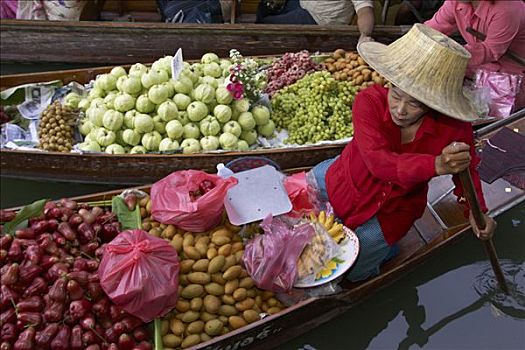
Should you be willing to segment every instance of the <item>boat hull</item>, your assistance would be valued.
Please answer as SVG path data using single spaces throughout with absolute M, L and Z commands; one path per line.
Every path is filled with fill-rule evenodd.
M 355 49 L 360 34 L 356 26 L 271 25 L 253 24 L 205 24 L 134 23 L 120 22 L 69 22 L 2 20 L 0 24 L 0 59 L 2 63 L 11 62 L 34 62 L 89 63 L 101 65 L 130 64 L 141 62 L 151 62 L 165 55 L 173 55 L 178 48 L 183 48 L 184 59 L 197 59 L 207 52 L 214 52 L 223 57 L 228 57 L 230 48 L 236 48 L 245 56 L 265 55 L 269 53 L 276 54 L 303 50 L 329 52 L 339 48 L 348 49 Z M 409 26 L 376 26 L 374 33 L 375 40 L 385 43 L 390 43 L 408 31 Z
M 166 176 L 174 171 L 188 169 L 198 169 L 213 173 L 216 172 L 216 164 L 225 163 L 243 156 L 263 156 L 272 159 L 283 169 L 293 169 L 313 166 L 326 159 L 337 156 L 343 150 L 344 144 L 329 145 L 295 148 L 271 149 L 264 149 L 245 152 L 209 153 L 186 155 L 182 154 L 162 155 L 120 155 L 98 154 L 84 154 L 49 152 L 21 151 L 4 149 L 0 149 L 0 176 L 30 179 L 83 183 L 112 184 L 132 185 L 152 183 Z

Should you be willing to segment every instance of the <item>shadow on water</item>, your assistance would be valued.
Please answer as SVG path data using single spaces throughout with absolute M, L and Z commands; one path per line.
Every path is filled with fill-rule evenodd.
M 383 349 L 525 349 L 525 202 L 498 218 L 498 230 L 495 242 L 500 260 L 511 294 L 507 296 L 500 292 L 489 262 L 484 254 L 483 246 L 472 236 L 447 249 L 425 263 L 412 273 L 394 284 L 380 291 L 341 316 L 300 337 L 280 346 L 278 350 L 340 350 Z

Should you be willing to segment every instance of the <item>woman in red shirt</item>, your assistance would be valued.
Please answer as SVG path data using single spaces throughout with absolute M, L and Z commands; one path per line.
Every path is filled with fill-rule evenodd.
M 475 110 L 462 92 L 462 83 L 470 54 L 456 42 L 440 33 L 422 24 L 416 24 L 408 33 L 388 46 L 375 42 L 366 42 L 358 45 L 358 51 L 368 64 L 394 85 L 389 89 L 376 85 L 357 94 L 353 107 L 354 137 L 339 157 L 325 161 L 314 167 L 313 172 L 323 200 L 329 200 L 336 214 L 345 225 L 355 230 L 359 238 L 361 249 L 359 258 L 347 277 L 352 281 L 365 279 L 379 273 L 379 266 L 397 253 L 396 243 L 406 234 L 417 218 L 422 217 L 426 204 L 429 179 L 439 175 L 457 174 L 469 167 L 483 211 L 487 212 L 476 167 L 478 160 L 475 153 L 472 127 L 469 122 L 477 118 Z M 487 227 L 481 231 L 473 224 L 476 234 L 482 239 L 489 239 L 494 233 L 495 221 L 486 215 Z M 455 194 L 461 198 L 462 190 L 458 177 L 453 176 L 456 186 Z

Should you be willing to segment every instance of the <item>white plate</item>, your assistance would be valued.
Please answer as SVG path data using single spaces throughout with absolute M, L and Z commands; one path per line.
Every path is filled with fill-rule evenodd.
M 320 278 L 311 283 L 299 283 L 294 285 L 294 287 L 301 288 L 305 288 L 318 286 L 324 284 L 333 280 L 345 273 L 350 269 L 356 261 L 358 256 L 360 247 L 359 240 L 356 234 L 350 229 L 345 226 L 342 226 L 345 232 L 347 237 L 343 240 L 340 246 L 341 250 L 341 254 L 335 257 L 335 258 L 344 262 L 338 263 L 336 269 L 328 276 Z

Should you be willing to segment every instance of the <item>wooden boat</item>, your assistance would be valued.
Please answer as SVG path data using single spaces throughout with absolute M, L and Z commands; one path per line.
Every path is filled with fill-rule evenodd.
M 417 221 L 406 236 L 400 242 L 400 254 L 384 265 L 379 276 L 357 283 L 341 282 L 341 292 L 328 296 L 312 297 L 301 301 L 277 314 L 268 317 L 249 325 L 193 347 L 191 349 L 221 350 L 232 349 L 270 349 L 340 315 L 378 290 L 385 287 L 399 279 L 418 266 L 425 260 L 433 256 L 470 233 L 470 228 L 463 215 L 463 207 L 458 204 L 456 198 L 452 192 L 453 184 L 450 177 L 444 176 L 431 180 L 427 209 L 422 218 Z M 525 200 L 525 191 L 500 178 L 491 184 L 483 183 L 484 192 L 490 215 L 495 217 L 517 205 Z M 88 196 L 79 197 L 75 200 L 82 201 L 106 200 L 122 191 L 111 191 Z M 503 127 L 501 121 L 498 125 L 492 125 L 478 131 L 477 138 L 488 138 Z M 514 118 L 514 122 L 506 126 L 525 135 L 525 118 L 523 114 Z M 150 187 L 140 187 L 146 190 Z
M 215 166 L 219 163 L 226 163 L 241 156 L 264 156 L 273 160 L 285 168 L 293 168 L 313 166 L 323 160 L 338 155 L 344 146 L 343 142 L 338 144 L 294 148 L 262 149 L 245 152 L 206 153 L 190 155 L 176 154 L 164 155 L 156 154 L 134 155 L 84 154 L 49 152 L 27 151 L 0 149 L 0 176 L 56 181 L 131 185 L 152 183 L 176 170 L 189 169 L 200 169 L 211 172 L 216 171 Z M 54 80 L 61 80 L 66 84 L 72 81 L 86 83 L 93 79 L 99 74 L 110 71 L 113 67 L 101 67 L 97 68 L 0 76 L 0 89 L 4 89 L 27 83 L 44 82 Z
M 349 49 L 356 48 L 359 32 L 356 26 L 332 26 L 328 27 L 305 25 L 217 24 L 205 24 L 134 23 L 126 22 L 92 22 L 88 21 L 70 22 L 3 20 L 0 23 L 0 61 L 4 64 L 8 62 L 33 62 L 87 63 L 101 65 L 131 64 L 139 62 L 151 62 L 160 57 L 174 54 L 178 48 L 182 48 L 186 59 L 200 58 L 205 52 L 214 52 L 221 56 L 228 56 L 230 48 L 236 48 L 244 55 L 249 56 L 300 51 L 303 50 L 329 52 L 339 48 Z M 408 31 L 409 26 L 377 26 L 374 31 L 374 38 L 379 42 L 390 43 Z
M 161 155 L 154 154 L 134 155 L 84 154 L 49 152 L 25 151 L 0 149 L 0 158 L 1 176 L 29 179 L 56 181 L 127 185 L 151 183 L 177 170 L 190 169 L 198 169 L 210 172 L 216 172 L 216 164 L 225 163 L 242 156 L 264 156 L 271 159 L 287 168 L 296 168 L 315 165 L 323 160 L 334 157 L 340 153 L 344 144 L 298 148 L 262 149 L 246 152 L 207 153 L 188 155 L 181 154 Z

